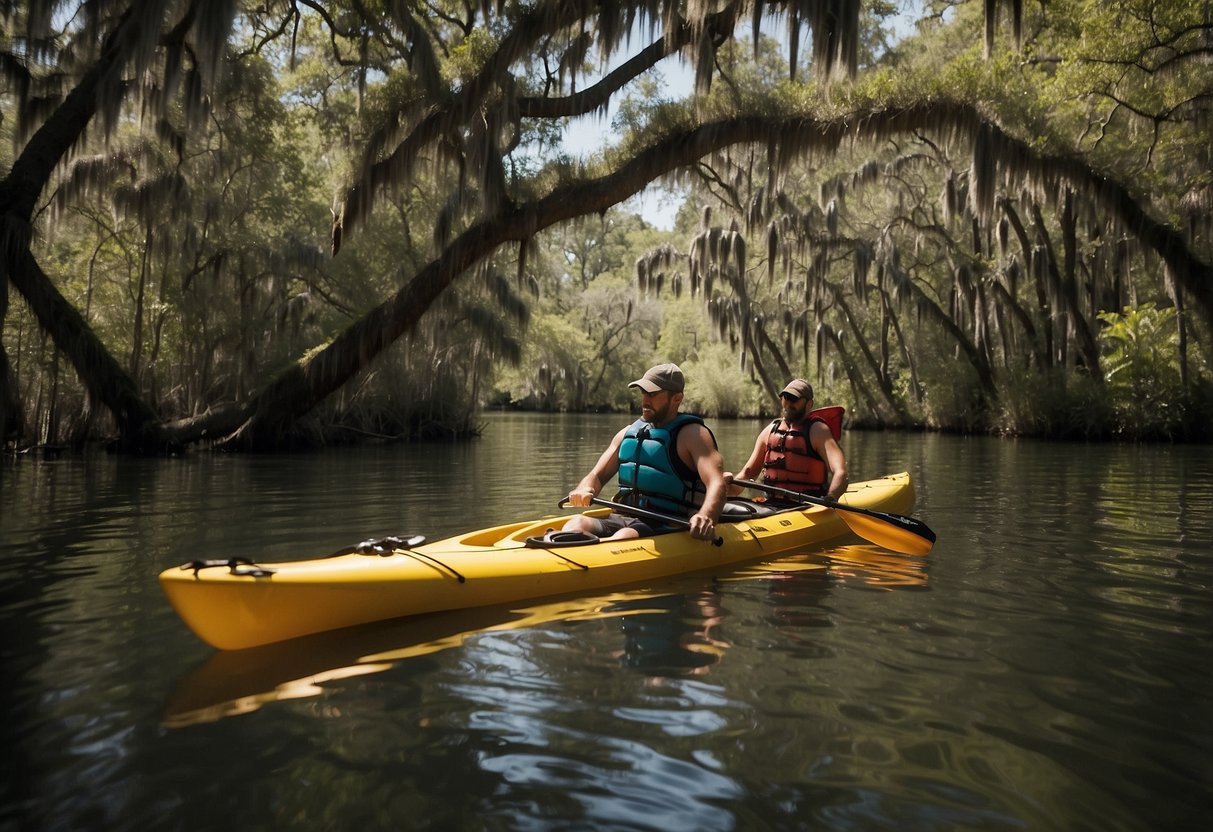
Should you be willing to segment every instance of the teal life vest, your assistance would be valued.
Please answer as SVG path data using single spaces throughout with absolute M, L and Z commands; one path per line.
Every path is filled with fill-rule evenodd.
M 691 414 L 679 414 L 673 421 L 659 428 L 641 419 L 626 428 L 618 453 L 619 464 L 620 501 L 630 505 L 689 516 L 694 513 L 706 492 L 706 486 L 696 471 L 689 469 L 677 454 L 677 434 L 684 427 L 691 424 L 704 424 L 701 417 Z

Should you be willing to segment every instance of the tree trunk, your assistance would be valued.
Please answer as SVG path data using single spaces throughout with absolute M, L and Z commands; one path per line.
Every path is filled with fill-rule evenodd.
M 1041 316 L 1040 323 L 1045 333 L 1042 337 L 1038 337 L 1030 315 L 1020 307 L 1016 299 L 1007 292 L 1006 297 L 1010 299 L 1022 324 L 1029 335 L 1036 369 L 1043 372 L 1052 365 L 1051 329 L 1047 324 L 1048 305 L 1043 287 L 1040 281 L 1035 279 L 1036 270 L 1033 264 L 1033 247 L 1023 222 L 1009 200 L 1004 198 L 1002 204 L 1004 212 L 1019 241 L 1025 264 L 1025 271 L 1031 273 L 1037 296 L 1037 312 Z
M 983 355 L 950 316 L 932 299 L 915 284 L 911 283 L 911 287 L 919 307 L 938 323 L 954 340 L 976 371 L 983 391 L 990 401 L 998 397 L 991 367 L 985 360 Z
M 766 374 L 760 373 L 768 393 L 772 399 L 776 398 L 778 391 L 782 389 L 793 376 L 792 372 L 777 344 L 771 339 L 764 328 L 758 328 L 757 337 L 776 362 L 782 377 L 784 380 L 776 385 Z
M 1024 331 L 1025 336 L 1033 346 L 1033 352 L 1038 358 L 1037 369 L 1043 369 L 1039 361 L 1039 352 L 1037 348 L 1038 338 L 1036 328 L 1029 314 L 1010 293 L 1007 287 L 1000 280 L 995 280 L 991 285 L 996 296 L 1001 299 L 1004 306 L 1009 309 Z
M 765 390 L 770 391 L 771 398 L 775 397 L 774 391 L 780 390 L 787 381 L 777 384 L 771 377 L 765 365 L 759 343 L 768 345 L 772 350 L 774 347 L 762 326 L 756 321 L 752 321 L 748 324 L 752 331 L 752 366 L 759 377 L 760 383 Z M 773 351 L 773 356 L 778 353 Z M 790 377 L 785 374 L 785 378 Z
M 8 282 L 0 278 L 0 448 L 11 437 L 15 438 L 20 437 L 24 430 L 24 421 L 14 373 L 3 345 L 3 336 L 8 306 Z
M 25 251 L 9 272 L 9 278 L 25 298 L 44 332 L 50 335 L 57 349 L 63 352 L 77 371 L 90 396 L 96 401 L 103 403 L 113 414 L 119 430 L 121 448 L 133 452 L 151 452 L 159 449 L 162 440 L 156 415 L 140 395 L 135 382 L 115 360 L 81 316 L 77 309 L 64 298 L 45 274 L 29 251 Z
M 826 326 L 823 331 L 825 335 L 833 344 L 840 358 L 853 390 L 866 401 L 869 409 L 879 427 L 883 427 L 886 421 L 877 401 L 866 384 L 854 361 L 846 351 L 840 338 L 833 328 Z
M 401 335 L 413 327 L 442 291 L 473 265 L 505 242 L 521 242 L 557 222 L 604 211 L 633 195 L 660 176 L 689 165 L 711 153 L 738 143 L 763 142 L 785 146 L 793 152 L 833 151 L 847 141 L 885 138 L 890 133 L 933 129 L 941 123 L 952 123 L 973 134 L 985 123 L 976 109 L 966 104 L 945 102 L 867 112 L 862 119 L 766 118 L 761 116 L 732 118 L 671 135 L 645 149 L 610 174 L 594 180 L 566 185 L 531 203 L 505 206 L 499 213 L 470 227 L 387 301 L 350 326 L 324 349 L 298 361 L 252 400 L 250 417 L 224 444 L 230 447 L 256 448 L 271 445 L 278 431 L 320 402 Z M 1196 258 L 1176 232 L 1148 215 L 1124 187 L 1075 160 L 1040 156 L 1035 150 L 995 129 L 1003 145 L 1054 176 L 1099 188 L 1106 203 L 1175 269 L 1177 282 L 1189 288 L 1209 320 L 1213 322 L 1213 269 Z M 953 337 L 976 369 L 982 388 L 991 399 L 997 397 L 991 369 L 974 346 L 933 301 L 917 291 L 926 308 Z M 339 239 L 343 230 L 339 220 L 334 230 Z
M 920 383 L 916 367 L 916 362 L 902 331 L 899 319 L 889 300 L 887 292 L 881 289 L 881 303 L 885 306 L 887 316 L 890 321 L 897 339 L 902 356 L 909 370 L 911 386 L 916 402 L 921 403 L 924 398 L 924 392 Z
M 886 375 L 882 374 L 879 361 L 873 354 L 852 311 L 847 303 L 841 292 L 831 287 L 835 300 L 838 304 L 848 325 L 855 336 L 857 343 L 869 367 L 873 372 L 878 382 L 877 386 L 886 402 L 901 423 L 908 423 L 910 419 L 905 407 L 899 402 L 893 392 L 890 381 Z
M 135 296 L 135 308 L 130 359 L 128 368 L 132 378 L 138 380 L 140 376 L 143 348 L 143 331 L 146 287 L 149 268 L 149 260 L 151 256 L 152 236 L 150 228 L 146 230 L 144 249 L 140 258 L 140 264 L 138 280 Z
M 1074 217 L 1072 192 L 1067 190 L 1061 216 L 1064 252 L 1064 273 L 1058 271 L 1056 258 L 1050 255 L 1048 263 L 1053 279 L 1060 288 L 1060 298 L 1064 305 L 1060 311 L 1069 323 L 1075 338 L 1075 345 L 1090 375 L 1098 381 L 1102 381 L 1098 349 L 1088 321 L 1082 313 L 1079 303 L 1075 273 L 1075 243 L 1076 221 Z M 1051 252 L 1052 247 L 1039 206 L 1033 205 L 1034 223 Z
M 76 308 L 64 298 L 41 269 L 30 250 L 31 222 L 37 202 L 56 166 L 80 140 L 96 112 L 99 91 L 113 73 L 119 72 L 126 59 L 126 50 L 139 40 L 128 30 L 139 25 L 128 8 L 107 39 L 98 60 L 27 143 L 0 185 L 0 248 L 0 277 L 6 278 L 23 295 L 43 331 L 50 334 L 56 346 L 73 365 L 91 396 L 113 412 L 121 435 L 121 445 L 128 450 L 150 450 L 160 444 L 156 416 L 140 396 L 135 382 L 118 364 L 88 326 Z

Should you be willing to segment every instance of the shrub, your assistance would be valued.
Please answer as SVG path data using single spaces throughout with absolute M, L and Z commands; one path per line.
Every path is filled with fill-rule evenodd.
M 1103 312 L 1098 317 L 1104 325 L 1100 338 L 1106 381 L 1117 430 L 1121 434 L 1137 438 L 1173 438 L 1182 432 L 1186 396 L 1181 383 L 1178 358 L 1178 336 L 1175 310 L 1171 308 L 1159 309 L 1151 302 L 1136 308 L 1126 306 L 1123 313 Z

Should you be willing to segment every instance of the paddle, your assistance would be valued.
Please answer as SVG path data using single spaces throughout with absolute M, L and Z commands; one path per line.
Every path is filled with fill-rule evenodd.
M 923 522 L 913 517 L 849 506 L 829 498 L 817 497 L 744 479 L 733 479 L 734 484 L 759 490 L 797 502 L 824 506 L 841 512 L 840 517 L 859 536 L 893 551 L 914 555 L 924 555 L 930 552 L 936 539 L 935 533 Z
M 640 518 L 678 527 L 689 530 L 691 525 L 686 519 L 676 516 L 670 515 L 594 497 L 589 500 L 592 504 L 610 508 L 617 513 L 626 514 Z M 715 546 L 723 546 L 723 538 L 719 537 L 710 542 Z M 568 507 L 568 497 L 562 499 L 558 505 L 562 508 Z

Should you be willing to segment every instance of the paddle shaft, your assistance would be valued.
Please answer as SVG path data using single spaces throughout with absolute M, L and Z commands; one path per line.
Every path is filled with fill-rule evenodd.
M 842 517 L 857 534 L 884 547 L 910 554 L 924 554 L 930 551 L 936 539 L 935 533 L 923 522 L 915 518 L 903 515 L 850 506 L 830 498 L 817 497 L 749 480 L 734 479 L 732 483 L 745 487 L 756 489 L 800 503 L 818 505 L 843 512 Z M 850 521 L 845 513 L 851 513 L 872 520 L 877 524 Z
M 920 521 L 907 516 L 850 506 L 828 497 L 818 497 L 753 481 L 741 479 L 734 479 L 732 483 L 746 487 L 764 491 L 771 494 L 784 497 L 799 502 L 819 505 L 838 510 L 855 512 L 884 519 L 893 519 L 918 525 L 922 525 Z
M 618 513 L 631 515 L 641 519 L 649 520 L 690 530 L 691 526 L 690 522 L 683 518 L 628 505 L 596 497 L 592 497 L 590 502 L 595 505 L 609 508 Z M 723 545 L 723 538 L 717 537 L 711 544 L 718 546 Z M 567 505 L 567 497 L 559 503 L 562 508 Z

